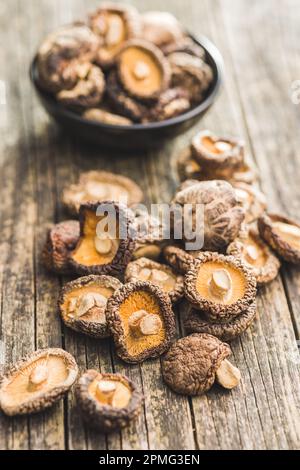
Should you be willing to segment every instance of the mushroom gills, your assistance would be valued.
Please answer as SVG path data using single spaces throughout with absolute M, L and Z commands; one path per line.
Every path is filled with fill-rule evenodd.
M 300 249 L 300 228 L 294 225 L 289 224 L 281 222 L 273 222 L 273 227 L 275 230 L 285 241 L 298 249 Z

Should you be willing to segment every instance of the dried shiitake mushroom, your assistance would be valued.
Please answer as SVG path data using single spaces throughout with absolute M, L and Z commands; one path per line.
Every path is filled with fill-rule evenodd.
M 124 90 L 119 81 L 116 70 L 112 70 L 109 74 L 107 78 L 107 92 L 110 102 L 115 111 L 125 116 L 134 122 L 143 122 L 148 120 L 149 110 L 147 106 L 131 96 Z
M 163 247 L 166 242 L 164 233 L 165 225 L 161 218 L 153 215 L 137 207 L 134 211 L 135 218 L 133 224 L 134 229 L 135 249 L 133 253 L 133 259 L 138 259 L 144 257 L 155 260 L 157 260 L 161 254 Z
M 57 93 L 63 90 L 69 90 L 75 87 L 86 65 L 93 61 L 99 46 L 99 39 L 88 27 L 83 24 L 72 24 L 61 28 L 51 33 L 44 41 L 39 49 L 37 57 L 37 62 L 40 85 L 45 89 L 53 93 Z
M 252 222 L 257 220 L 264 212 L 267 206 L 266 196 L 257 188 L 252 185 L 240 182 L 232 183 L 232 184 L 236 192 L 236 196 L 241 205 L 245 211 L 245 221 L 248 225 Z
M 186 305 L 183 320 L 184 329 L 187 334 L 196 333 L 206 333 L 215 336 L 222 341 L 231 341 L 246 331 L 253 322 L 256 316 L 256 302 L 254 301 L 248 308 L 239 315 L 226 322 L 221 322 L 209 320 L 201 311 L 195 309 L 190 305 Z
M 102 275 L 102 276 L 91 275 L 79 278 L 66 284 L 62 290 L 58 302 L 60 315 L 66 326 L 67 326 L 78 332 L 86 334 L 92 337 L 101 338 L 108 337 L 109 333 L 107 328 L 106 313 L 107 302 L 109 297 L 119 288 L 122 286 L 122 283 L 114 277 Z
M 178 272 L 182 274 L 186 274 L 189 269 L 190 264 L 194 261 L 194 259 L 198 257 L 201 252 L 200 250 L 196 250 L 186 251 L 180 247 L 175 245 L 165 246 L 163 253 L 164 257 L 168 264 L 172 267 Z
M 75 220 L 67 220 L 53 226 L 48 232 L 46 242 L 42 254 L 43 264 L 50 270 L 59 274 L 69 274 L 70 270 L 69 261 L 69 256 L 71 252 L 75 247 L 78 241 L 80 233 L 80 229 L 79 222 Z
M 191 148 L 192 150 L 192 154 L 196 160 L 202 166 L 207 170 L 225 169 L 232 168 L 237 168 L 244 160 L 244 142 L 239 139 L 233 138 L 216 136 L 212 132 L 205 130 L 196 134 L 192 140 Z
M 258 285 L 263 285 L 268 283 L 275 279 L 280 269 L 280 262 L 265 242 L 261 238 L 255 228 L 250 228 L 250 229 L 242 231 L 239 236 L 227 247 L 227 254 L 232 255 L 241 259 L 245 265 L 251 269 L 256 279 Z
M 119 201 L 128 206 L 139 203 L 143 198 L 143 193 L 139 186 L 132 180 L 124 176 L 104 171 L 89 171 L 81 174 L 78 183 L 70 185 L 64 189 L 62 197 L 63 203 L 70 213 L 77 215 L 78 213 L 80 205 L 87 202 L 98 202 L 111 200 L 117 202 Z
M 115 343 L 117 352 L 120 358 L 129 363 L 136 363 L 141 362 L 149 358 L 157 357 L 168 349 L 175 334 L 175 320 L 170 301 L 169 296 L 158 287 L 148 282 L 143 282 L 139 281 L 126 284 L 113 295 L 109 299 L 107 307 L 107 321 Z
M 190 266 L 190 269 L 185 277 L 185 296 L 196 309 L 203 311 L 210 320 L 227 321 L 239 315 L 248 308 L 254 302 L 256 294 L 256 280 L 252 272 L 240 259 L 211 252 L 202 252 Z
M 183 39 L 184 35 L 180 24 L 176 18 L 171 13 L 162 11 L 147 11 L 141 15 L 142 27 L 142 38 L 152 43 L 161 48 L 163 48 L 171 44 L 173 45 L 176 44 Z
M 147 120 L 151 122 L 154 121 L 161 121 L 165 120 L 170 119 L 187 111 L 191 106 L 188 93 L 185 89 L 180 87 L 170 88 L 163 92 L 159 97 L 157 102 L 154 106 L 150 108 L 149 113 Z
M 104 68 L 111 67 L 114 63 L 117 54 L 124 43 L 129 39 L 138 36 L 140 33 L 141 26 L 139 14 L 133 6 L 116 4 L 107 2 L 102 4 L 100 8 L 90 16 L 89 23 L 91 29 L 100 39 L 100 46 L 98 48 L 95 60 L 96 60 L 97 64 Z
M 184 293 L 184 280 L 183 276 L 179 275 L 168 266 L 151 260 L 146 258 L 141 258 L 137 260 L 130 262 L 127 267 L 125 273 L 125 281 L 127 282 L 146 281 L 156 285 L 169 295 L 172 303 L 176 302 L 182 298 Z
M 232 168 L 208 170 L 205 166 L 201 166 L 194 156 L 190 146 L 181 151 L 177 160 L 177 167 L 178 175 L 181 181 L 184 181 L 188 179 L 193 179 L 201 181 L 219 179 L 226 180 L 233 184 L 239 182 L 251 184 L 257 179 L 257 173 L 252 164 L 245 161 L 236 168 Z
M 258 223 L 259 232 L 261 236 L 281 258 L 288 262 L 295 264 L 300 264 L 300 224 L 296 221 L 287 217 L 277 214 L 265 214 L 259 218 Z
M 235 387 L 239 384 L 241 378 L 240 371 L 226 359 L 231 353 L 230 347 L 225 343 L 221 342 L 218 338 L 208 334 L 195 334 L 181 339 L 174 343 L 162 361 L 162 368 L 163 378 L 170 388 L 176 392 L 181 394 L 193 396 L 199 395 L 206 392 L 213 386 L 214 382 L 218 382 L 221 386 L 227 389 L 231 389 Z
M 132 218 L 132 213 L 124 206 L 111 201 L 97 203 L 86 203 L 81 205 L 79 213 L 80 223 L 80 238 L 74 250 L 70 255 L 70 265 L 77 274 L 89 275 L 90 274 L 111 274 L 120 275 L 126 267 L 132 256 L 135 244 L 129 235 Z M 111 233 L 110 226 L 112 227 L 114 233 Z
M 204 236 L 204 243 L 202 248 L 205 250 L 218 251 L 227 247 L 229 243 L 235 239 L 239 232 L 244 218 L 244 211 L 239 205 L 233 188 L 228 182 L 224 181 L 213 180 L 213 181 L 194 182 L 179 189 L 174 198 L 173 203 L 184 207 L 187 203 L 192 209 L 189 219 L 183 220 L 184 224 L 190 223 L 192 232 L 195 233 L 196 228 L 196 210 L 198 204 L 202 206 L 204 211 L 201 229 Z M 182 211 L 185 218 L 186 216 L 186 211 Z
M 117 65 L 118 75 L 120 82 L 129 95 L 140 100 L 148 100 L 157 99 L 160 94 L 169 87 L 171 73 L 169 63 L 159 48 L 152 44 L 145 41 L 136 39 L 127 42 L 123 47 L 117 57 Z
M 37 351 L 15 364 L 1 380 L 0 391 L 0 406 L 3 412 L 9 416 L 29 414 L 38 412 L 51 406 L 61 398 L 71 387 L 77 378 L 78 368 L 74 358 L 64 350 L 56 348 L 50 348 Z
M 161 46 L 162 49 L 165 55 L 168 56 L 173 53 L 176 52 L 183 52 L 199 58 L 203 60 L 205 60 L 205 50 L 191 38 L 187 36 L 186 36 L 181 39 L 181 40 Z
M 84 420 L 88 425 L 105 433 L 107 433 L 124 428 L 140 414 L 143 401 L 143 396 L 137 389 L 136 385 L 124 375 L 108 373 L 100 373 L 95 370 L 88 370 L 81 376 L 76 385 L 76 397 Z
M 101 102 L 105 87 L 105 81 L 103 73 L 99 67 L 87 63 L 82 65 L 80 72 L 78 70 L 78 80 L 75 86 L 69 89 L 64 89 L 58 92 L 56 96 L 57 100 L 66 107 L 83 109 L 96 106 Z
M 132 124 L 131 120 L 123 116 L 117 115 L 119 114 L 112 113 L 104 109 L 96 108 L 90 108 L 84 112 L 82 116 L 86 119 L 90 121 L 100 122 L 106 124 L 114 125 L 127 126 Z
M 191 103 L 199 103 L 203 97 L 204 93 L 209 87 L 213 79 L 213 73 L 210 66 L 200 58 L 185 52 L 174 52 L 168 55 L 168 58 L 171 65 L 172 79 L 172 85 L 175 87 L 181 87 L 188 91 Z

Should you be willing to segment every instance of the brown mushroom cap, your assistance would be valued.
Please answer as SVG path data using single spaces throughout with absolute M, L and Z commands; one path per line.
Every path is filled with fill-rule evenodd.
M 203 224 L 201 228 L 204 233 L 204 244 L 201 248 L 204 250 L 219 251 L 227 247 L 229 243 L 235 239 L 241 229 L 241 225 L 244 219 L 244 211 L 239 205 L 235 195 L 235 191 L 229 183 L 225 181 L 214 180 L 210 181 L 197 182 L 181 189 L 176 194 L 173 200 L 174 203 L 184 207 L 186 204 L 190 204 L 195 211 L 196 204 L 203 206 L 204 216 Z M 192 214 L 192 228 L 194 232 L 196 228 L 195 217 L 196 215 Z
M 73 214 L 77 215 L 81 204 L 88 202 L 95 202 L 113 200 L 117 202 L 120 201 L 129 206 L 139 203 L 143 198 L 143 193 L 140 187 L 131 179 L 122 175 L 112 173 L 104 171 L 94 171 L 96 170 L 81 173 L 78 183 L 70 185 L 64 189 L 62 197 L 63 203 L 68 210 Z
M 72 108 L 84 109 L 96 106 L 101 102 L 105 87 L 105 80 L 104 75 L 100 68 L 94 65 L 89 64 L 85 64 L 83 74 L 79 77 L 75 86 L 70 89 L 64 89 L 59 91 L 56 96 L 57 100 L 64 106 Z
M 165 55 L 168 56 L 173 53 L 176 52 L 184 52 L 193 56 L 200 58 L 204 60 L 205 58 L 205 50 L 193 40 L 190 37 L 186 36 L 179 41 L 167 44 L 161 47 Z
M 48 35 L 39 48 L 37 62 L 40 84 L 48 91 L 56 93 L 62 90 L 72 89 L 76 84 L 80 78 L 82 67 L 93 60 L 99 45 L 99 39 L 86 25 L 78 23 L 62 27 Z
M 184 35 L 183 34 L 182 28 L 175 16 L 168 12 L 162 11 L 147 11 L 141 15 L 142 25 L 142 35 L 143 39 L 148 41 L 152 43 L 161 48 L 171 44 L 175 44 L 183 39 Z
M 215 336 L 222 341 L 231 341 L 246 331 L 253 322 L 256 316 L 256 302 L 254 301 L 248 308 L 235 318 L 233 318 L 227 322 L 220 323 L 216 321 L 208 320 L 205 314 L 198 310 L 196 310 L 190 305 L 186 307 L 183 319 L 183 324 L 187 334 L 196 333 L 206 333 Z
M 186 251 L 180 247 L 176 246 L 168 246 L 164 248 L 163 253 L 164 257 L 168 264 L 172 267 L 178 272 L 182 274 L 186 274 L 189 269 L 190 264 L 194 261 L 194 259 L 198 257 L 201 252 L 200 250 L 192 251 Z
M 191 105 L 188 92 L 184 88 L 180 87 L 173 88 L 169 88 L 162 93 L 159 97 L 157 102 L 154 106 L 150 108 L 149 112 L 149 116 L 147 118 L 149 122 L 161 121 L 165 120 L 170 119 L 183 113 L 190 109 Z
M 0 406 L 3 412 L 10 416 L 36 413 L 45 409 L 51 406 L 61 398 L 71 387 L 77 378 L 78 368 L 74 358 L 70 354 L 63 350 L 58 348 L 50 348 L 48 349 L 39 350 L 17 362 L 2 378 L 0 388 Z M 42 377 L 36 374 L 36 378 L 39 378 L 39 383 L 35 380 L 31 387 L 31 376 L 37 366 L 47 367 L 46 375 Z M 35 387 L 34 384 L 39 385 Z
M 76 385 L 76 397 L 84 419 L 88 425 L 101 431 L 107 433 L 124 428 L 134 419 L 140 414 L 143 401 L 143 396 L 137 389 L 136 385 L 126 376 L 118 374 L 100 373 L 95 370 L 88 370 L 81 376 Z M 104 405 L 98 400 L 93 391 L 94 385 L 102 380 L 116 383 L 117 388 L 120 384 L 121 387 L 128 390 L 130 394 L 130 398 L 127 404 L 122 407 L 117 407 L 109 404 Z
M 126 362 L 133 363 L 141 362 L 149 358 L 157 357 L 168 349 L 175 335 L 175 318 L 171 307 L 171 303 L 168 295 L 163 292 L 160 288 L 148 282 L 143 282 L 139 281 L 126 284 L 120 289 L 109 299 L 107 307 L 107 321 L 114 340 L 118 356 Z M 142 310 L 159 317 L 162 327 L 156 334 L 140 338 L 135 336 L 130 328 L 129 321 L 130 317 L 135 313 Z
M 260 235 L 271 248 L 284 260 L 293 264 L 300 264 L 300 226 L 299 222 L 287 217 L 277 214 L 268 214 L 266 213 L 258 219 L 258 227 Z M 286 229 L 289 229 L 289 225 L 294 230 L 299 231 L 299 234 L 288 234 Z M 284 228 L 284 234 L 281 228 Z M 282 227 L 281 224 L 285 224 Z
M 162 364 L 162 369 L 163 377 L 165 381 L 171 389 L 178 393 L 193 396 L 202 394 L 209 390 L 214 384 L 216 372 L 224 359 L 230 355 L 231 351 L 229 346 L 210 334 L 193 334 L 193 335 L 180 339 L 173 344 L 163 359 Z
M 125 273 L 125 282 L 147 281 L 156 285 L 169 295 L 171 302 L 175 303 L 183 297 L 184 293 L 184 280 L 183 276 L 179 275 L 168 266 L 143 257 L 128 264 Z M 167 278 L 160 279 L 160 273 L 165 274 Z
M 227 249 L 227 254 L 237 257 L 243 261 L 252 271 L 259 286 L 264 285 L 275 279 L 278 274 L 280 267 L 280 262 L 265 242 L 261 238 L 258 232 L 255 228 L 251 228 L 246 230 L 239 235 L 239 237 L 230 244 Z
M 92 30 L 100 39 L 100 46 L 98 49 L 95 60 L 96 60 L 97 64 L 106 69 L 114 65 L 115 59 L 120 49 L 127 40 L 136 37 L 140 35 L 141 27 L 141 21 L 138 11 L 132 5 L 122 5 L 111 2 L 105 2 L 92 14 L 90 15 L 89 24 Z
M 130 225 L 132 224 L 133 216 L 132 212 L 124 206 L 111 201 L 107 201 L 97 203 L 86 203 L 81 205 L 79 213 L 80 225 L 80 238 L 75 248 L 70 255 L 70 265 L 75 273 L 84 275 L 95 274 L 99 275 L 106 274 L 121 275 L 131 258 L 136 243 L 130 238 Z M 99 223 L 107 216 L 98 216 L 97 211 L 101 208 L 107 210 L 113 209 L 116 216 L 116 231 L 121 230 L 124 234 L 127 234 L 127 238 L 109 238 L 110 248 L 108 252 L 100 252 L 96 245 L 96 240 L 102 243 L 99 232 Z
M 240 260 L 231 256 L 221 255 L 217 253 L 207 252 L 203 252 L 194 261 L 185 277 L 185 296 L 195 308 L 202 311 L 210 320 L 222 322 L 230 320 L 239 315 L 249 307 L 254 302 L 256 295 L 256 280 L 250 269 Z M 227 300 L 222 300 L 210 294 L 210 281 L 213 273 L 221 270 L 225 270 L 231 278 L 232 283 L 230 295 Z
M 69 258 L 69 254 L 75 247 L 78 241 L 80 233 L 80 229 L 79 222 L 75 220 L 67 220 L 55 225 L 48 231 L 47 238 L 42 254 L 43 261 L 47 269 L 59 274 L 70 274 Z
M 65 325 L 78 332 L 83 333 L 96 338 L 104 338 L 109 336 L 106 319 L 106 304 L 102 306 L 92 305 L 87 305 L 87 311 L 81 315 L 77 317 L 75 309 L 73 314 L 69 310 L 70 303 L 73 299 L 77 300 L 84 295 L 91 293 L 94 294 L 99 294 L 107 299 L 119 288 L 123 285 L 119 280 L 113 277 L 104 275 L 100 276 L 91 275 L 79 278 L 64 285 L 61 292 L 58 303 L 60 315 Z
M 159 48 L 152 44 L 142 40 L 135 39 L 127 42 L 122 48 L 118 55 L 117 64 L 118 77 L 123 87 L 129 95 L 140 100 L 150 100 L 157 99 L 160 94 L 169 86 L 171 74 L 170 66 L 168 61 Z
M 232 168 L 236 168 L 244 162 L 244 142 L 238 138 L 216 136 L 207 129 L 196 134 L 192 140 L 191 148 L 192 150 L 192 154 L 197 161 L 207 170 L 216 170 Z
M 213 79 L 213 72 L 210 66 L 202 59 L 185 52 L 175 52 L 168 54 L 168 58 L 171 65 L 172 79 L 172 85 L 175 87 L 182 87 L 188 92 L 190 101 L 195 104 L 199 102 L 203 98 L 204 94 L 209 87 Z

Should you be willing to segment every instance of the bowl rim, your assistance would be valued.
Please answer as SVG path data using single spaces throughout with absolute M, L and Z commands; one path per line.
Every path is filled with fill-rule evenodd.
M 31 82 L 38 94 L 58 108 L 61 115 L 85 125 L 95 128 L 110 130 L 115 129 L 127 131 L 132 131 L 160 129 L 171 127 L 173 125 L 180 124 L 195 118 L 212 105 L 218 93 L 223 82 L 224 70 L 224 63 L 223 58 L 219 50 L 212 41 L 205 36 L 201 35 L 196 35 L 189 33 L 189 36 L 199 45 L 203 47 L 205 51 L 210 57 L 215 67 L 216 81 L 208 96 L 200 104 L 186 112 L 167 120 L 157 122 L 143 123 L 135 123 L 127 125 L 121 125 L 102 123 L 98 121 L 89 120 L 84 118 L 80 115 L 62 106 L 48 93 L 41 88 L 36 78 L 36 69 L 37 53 L 34 57 L 30 65 L 29 72 Z

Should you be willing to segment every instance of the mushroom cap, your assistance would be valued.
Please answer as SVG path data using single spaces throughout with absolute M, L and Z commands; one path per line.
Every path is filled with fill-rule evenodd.
M 22 359 L 10 368 L 8 372 L 3 376 L 0 386 L 0 406 L 3 412 L 10 416 L 29 414 L 41 411 L 51 406 L 61 398 L 71 387 L 77 378 L 78 368 L 74 358 L 67 352 L 58 348 L 49 348 L 47 349 L 38 350 L 32 354 Z M 23 382 L 29 375 L 32 369 L 31 365 L 44 358 L 49 363 L 49 367 L 55 370 L 51 376 L 51 383 L 47 385 L 46 390 L 38 390 L 28 394 L 24 387 L 28 384 Z M 18 378 L 19 373 L 24 379 L 19 385 L 16 390 L 9 391 L 13 384 Z M 51 358 L 63 361 L 65 370 L 63 371 L 51 362 Z M 63 375 L 61 379 L 57 381 L 57 376 Z
M 138 363 L 150 358 L 158 357 L 168 349 L 175 335 L 175 317 L 172 308 L 169 296 L 163 292 L 160 288 L 148 282 L 137 281 L 126 284 L 112 295 L 108 301 L 107 308 L 107 322 L 115 343 L 117 353 L 120 358 L 129 363 Z M 129 350 L 127 340 L 129 333 L 126 323 L 122 318 L 120 311 L 123 303 L 133 295 L 140 292 L 146 293 L 146 297 L 140 305 L 138 301 L 133 301 L 132 310 L 129 314 L 144 308 L 148 309 L 151 297 L 156 306 L 157 313 L 162 321 L 164 331 L 164 335 L 155 342 L 154 346 L 147 344 L 143 345 L 141 349 L 134 353 Z M 140 341 L 136 340 L 135 345 Z
M 215 336 L 222 341 L 231 341 L 246 331 L 253 322 L 256 316 L 256 302 L 254 301 L 248 308 L 239 315 L 224 323 L 208 320 L 206 316 L 201 311 L 193 309 L 191 305 L 186 306 L 183 319 L 184 328 L 187 334 L 196 333 L 206 333 Z
M 233 169 L 238 167 L 244 162 L 244 142 L 240 139 L 232 137 L 225 137 L 217 136 L 208 130 L 204 130 L 196 134 L 192 140 L 191 148 L 192 150 L 192 154 L 197 161 L 207 170 Z M 214 145 L 221 142 L 228 145 L 228 148 L 224 149 L 216 150 Z M 208 145 L 205 145 L 206 141 Z
M 173 245 L 169 245 L 164 248 L 163 253 L 164 257 L 168 264 L 178 272 L 182 274 L 186 274 L 186 273 L 196 257 L 198 257 L 201 252 L 200 250 L 192 251 L 186 251 L 182 248 L 178 246 Z
M 65 304 L 69 294 L 82 288 L 95 287 L 101 287 L 108 290 L 112 290 L 112 293 L 123 285 L 118 279 L 113 277 L 104 275 L 100 276 L 92 275 L 82 277 L 65 284 L 61 291 L 58 302 L 59 311 L 64 324 L 77 332 L 86 334 L 89 336 L 97 338 L 104 338 L 109 336 L 109 332 L 107 327 L 107 323 L 100 323 L 94 319 L 70 317 L 68 314 L 67 309 Z
M 184 38 L 182 27 L 179 22 L 175 16 L 168 12 L 162 11 L 147 11 L 141 15 L 142 25 L 142 35 L 143 39 L 148 41 L 154 44 L 160 48 L 167 45 L 176 43 Z
M 135 261 L 130 262 L 127 266 L 125 273 L 125 282 L 135 282 L 141 280 L 140 273 L 143 269 L 147 268 L 151 270 L 153 269 L 164 272 L 170 276 L 174 281 L 174 286 L 167 292 L 173 304 L 180 300 L 184 294 L 184 280 L 183 276 L 179 275 L 168 266 L 143 257 Z M 156 286 L 156 283 L 152 280 L 148 282 L 153 282 Z M 162 285 L 157 284 L 160 288 Z
M 79 79 L 80 71 L 82 65 L 93 61 L 99 46 L 99 39 L 87 26 L 82 23 L 77 23 L 61 27 L 47 36 L 39 48 L 37 59 L 39 78 L 40 85 L 49 92 L 56 93 L 64 89 L 70 89 L 74 87 Z
M 203 311 L 208 319 L 220 322 L 226 322 L 239 315 L 249 307 L 254 302 L 256 295 L 256 280 L 250 269 L 239 259 L 232 256 L 221 255 L 217 253 L 209 252 L 203 252 L 195 259 L 185 277 L 185 296 L 196 309 Z M 243 280 L 243 287 L 241 290 L 241 298 L 238 294 L 232 303 L 224 303 L 211 300 L 200 293 L 197 288 L 198 272 L 206 263 L 218 263 L 221 267 L 233 269 Z M 234 292 L 235 284 L 234 279 L 232 289 Z
M 141 39 L 132 39 L 124 44 L 117 57 L 117 71 L 120 83 L 129 95 L 145 102 L 157 99 L 161 93 L 169 87 L 171 76 L 171 70 L 169 62 L 160 49 L 151 43 Z M 153 84 L 150 79 L 141 80 L 142 84 L 134 80 L 131 68 L 139 61 L 143 61 L 148 66 L 150 73 L 159 70 L 159 74 L 155 73 L 157 78 Z M 135 56 L 135 60 L 128 60 L 128 56 L 132 50 Z
M 43 249 L 42 256 L 43 262 L 47 269 L 59 274 L 70 274 L 69 258 L 69 254 L 75 247 L 78 241 L 80 234 L 80 226 L 78 221 L 74 220 L 67 220 L 53 226 L 53 227 L 49 229 L 45 245 Z
M 190 109 L 191 105 L 188 92 L 182 87 L 176 87 L 172 88 L 169 88 L 160 94 L 156 104 L 150 108 L 149 112 L 148 121 L 150 122 L 161 121 L 165 120 L 170 119 L 183 113 Z
M 188 203 L 194 210 L 197 205 L 202 205 L 204 212 L 204 220 L 202 220 L 201 229 L 204 233 L 204 245 L 200 249 L 214 251 L 219 251 L 225 248 L 235 239 L 239 232 L 245 216 L 243 209 L 240 207 L 236 198 L 234 189 L 228 182 L 220 180 L 197 182 L 181 189 L 181 187 L 173 199 L 173 203 L 178 204 L 183 207 Z M 196 222 L 194 213 L 192 213 L 192 228 L 194 232 L 196 228 Z
M 95 370 L 89 370 L 82 374 L 77 383 L 75 391 L 77 400 L 84 420 L 86 421 L 88 425 L 101 431 L 107 433 L 126 427 L 134 419 L 140 414 L 143 401 L 143 396 L 138 390 L 135 384 L 128 378 L 122 374 L 100 373 Z M 108 405 L 102 405 L 89 393 L 89 388 L 93 381 L 99 379 L 112 380 L 121 382 L 129 388 L 131 392 L 131 397 L 129 402 L 125 408 L 118 408 Z
M 121 275 L 130 260 L 135 247 L 135 242 L 130 237 L 130 226 L 133 220 L 133 214 L 127 207 L 112 201 L 102 201 L 98 203 L 86 203 L 81 205 L 79 210 L 80 232 L 80 238 L 74 250 L 70 255 L 70 265 L 75 273 L 85 275 L 95 274 L 98 275 Z M 117 222 L 121 222 L 123 224 L 122 229 L 127 234 L 127 238 L 120 239 L 115 255 L 109 262 L 102 264 L 96 262 L 92 264 L 87 264 L 75 258 L 77 251 L 81 246 L 85 238 L 85 227 L 90 225 L 88 219 L 88 212 L 91 212 L 97 221 L 97 209 L 102 206 L 104 209 L 105 206 L 114 207 L 117 219 Z M 94 229 L 96 237 L 97 222 Z
M 252 185 L 245 183 L 241 182 L 231 183 L 236 191 L 237 198 L 240 202 L 242 207 L 244 207 L 245 211 L 245 223 L 249 224 L 256 220 L 265 212 L 267 205 L 266 197 L 259 189 Z M 238 195 L 243 193 L 247 196 L 246 201 L 242 196 L 242 198 Z
M 251 228 L 246 230 L 239 235 L 239 237 L 230 244 L 227 249 L 227 254 L 236 257 L 240 258 L 252 271 L 256 279 L 258 287 L 264 285 L 274 280 L 278 274 L 280 267 L 280 262 L 279 260 L 272 251 L 267 244 L 263 241 L 258 232 L 255 228 Z M 245 245 L 249 239 L 252 240 L 259 249 L 264 255 L 264 264 L 256 266 L 248 263 L 246 261 L 244 258 L 244 249 Z
M 140 36 L 141 30 L 141 19 L 137 10 L 134 6 L 126 4 L 119 4 L 111 2 L 103 2 L 97 10 L 90 15 L 89 20 L 89 25 L 91 29 L 100 39 L 100 46 L 98 48 L 95 60 L 97 64 L 106 70 L 114 65 L 116 57 L 122 46 L 129 39 Z M 122 21 L 124 29 L 123 37 L 119 43 L 107 47 L 104 35 L 99 28 L 99 23 L 102 27 L 103 21 L 110 14 L 118 16 Z
M 259 234 L 268 245 L 284 260 L 288 262 L 296 265 L 300 265 L 300 249 L 294 247 L 274 230 L 274 223 L 279 222 L 290 225 L 300 228 L 300 223 L 292 219 L 278 214 L 272 213 L 268 214 L 266 213 L 258 219 L 258 224 Z
M 208 334 L 194 334 L 178 340 L 171 347 L 163 359 L 162 364 L 162 371 L 164 380 L 172 390 L 181 394 L 194 396 L 204 393 L 210 389 L 215 381 L 215 374 L 223 360 L 231 354 L 230 348 L 227 344 L 222 342 L 217 338 Z
M 59 91 L 56 95 L 57 100 L 65 107 L 81 110 L 95 106 L 96 106 L 101 102 L 105 89 L 105 78 L 101 69 L 95 65 L 87 64 L 84 76 L 79 78 L 76 84 L 70 89 L 64 89 Z
M 100 188 L 103 186 L 108 188 L 111 186 L 115 193 L 119 193 L 119 197 L 125 197 L 128 206 L 140 203 L 143 198 L 143 193 L 140 187 L 131 179 L 122 175 L 112 173 L 105 171 L 97 171 L 90 171 L 81 173 L 78 183 L 68 186 L 64 189 L 62 197 L 63 203 L 69 212 L 75 215 L 78 215 L 79 209 L 81 204 L 87 202 L 99 202 L 99 194 L 96 200 L 95 197 L 88 192 L 90 183 Z M 109 199 L 114 199 L 114 197 L 109 197 Z

